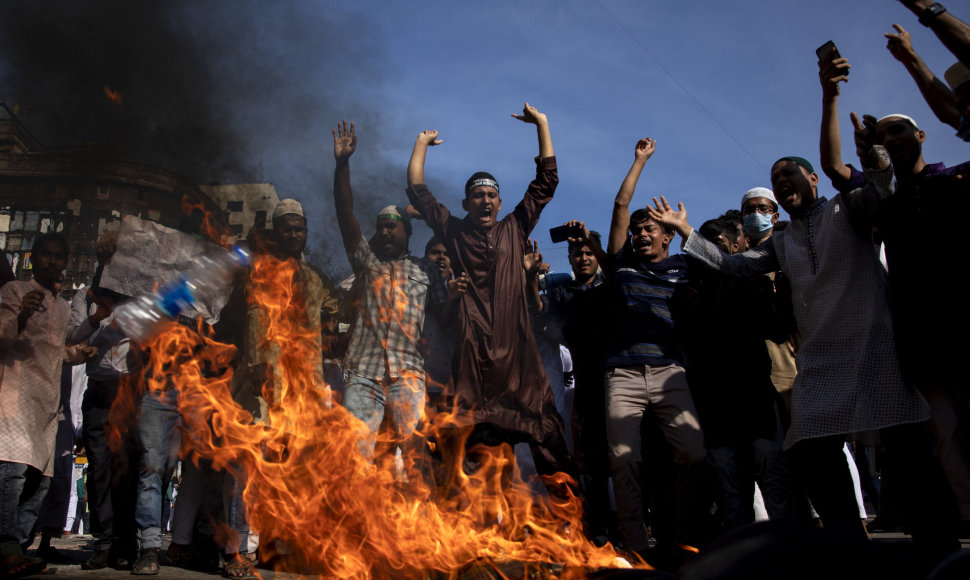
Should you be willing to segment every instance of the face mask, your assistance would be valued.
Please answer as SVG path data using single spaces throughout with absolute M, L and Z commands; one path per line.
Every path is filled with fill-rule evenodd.
M 766 235 L 773 227 L 772 220 L 773 214 L 763 214 L 756 212 L 743 216 L 743 228 L 746 234 L 753 238 L 760 239 Z
M 961 120 L 956 136 L 967 142 L 970 142 L 970 121 L 965 117 L 961 116 Z

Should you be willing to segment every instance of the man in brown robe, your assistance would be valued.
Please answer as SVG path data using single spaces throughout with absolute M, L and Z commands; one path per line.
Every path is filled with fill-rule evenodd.
M 470 283 L 458 306 L 458 340 L 453 367 L 456 406 L 460 412 L 459 425 L 476 425 L 468 443 L 498 444 L 525 441 L 532 447 L 538 473 L 572 472 L 572 461 L 565 444 L 563 420 L 555 409 L 552 393 L 532 331 L 526 296 L 526 274 L 522 265 L 528 236 L 537 223 L 541 210 L 551 200 L 559 180 L 547 117 L 526 103 L 522 114 L 512 117 L 537 126 L 540 149 L 535 180 L 531 182 L 522 201 L 500 221 L 495 218 L 502 206 L 497 181 L 485 172 L 476 173 L 467 181 L 462 206 L 468 213 L 464 219 L 455 218 L 432 194 L 424 184 L 424 165 L 427 147 L 440 144 L 437 131 L 424 131 L 417 138 L 408 168 L 409 199 L 447 249 L 455 274 L 468 274 Z

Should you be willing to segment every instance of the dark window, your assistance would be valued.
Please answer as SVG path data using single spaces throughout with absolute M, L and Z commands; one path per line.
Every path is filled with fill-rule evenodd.
M 243 225 L 241 224 L 231 224 L 230 229 L 233 235 L 241 235 L 243 231 Z
M 266 222 L 267 212 L 263 210 L 255 211 L 254 227 L 261 228 L 265 228 Z
M 227 204 L 228 211 L 233 212 L 241 212 L 243 209 L 243 201 L 229 201 Z

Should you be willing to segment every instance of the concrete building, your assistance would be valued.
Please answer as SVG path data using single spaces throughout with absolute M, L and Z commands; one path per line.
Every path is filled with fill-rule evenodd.
M 203 187 L 165 169 L 126 161 L 123 151 L 115 147 L 98 145 L 53 149 L 44 147 L 5 105 L 0 104 L 0 251 L 5 255 L 18 279 L 30 279 L 30 249 L 38 233 L 60 232 L 67 236 L 71 249 L 65 279 L 65 288 L 89 283 L 96 266 L 95 248 L 98 237 L 107 230 L 117 230 L 124 215 L 129 214 L 184 231 L 200 231 L 202 222 L 224 242 L 232 242 L 245 237 L 254 224 L 265 225 L 278 199 L 273 186 L 265 184 Z

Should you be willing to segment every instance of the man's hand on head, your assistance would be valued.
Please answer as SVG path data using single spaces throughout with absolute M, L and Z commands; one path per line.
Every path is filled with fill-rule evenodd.
M 336 160 L 347 160 L 355 152 L 356 146 L 356 139 L 355 124 L 351 122 L 348 129 L 347 121 L 343 120 L 332 132 L 334 141 L 334 155 Z

